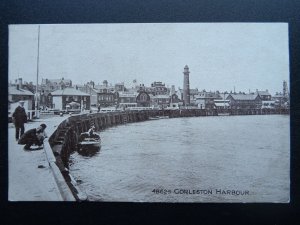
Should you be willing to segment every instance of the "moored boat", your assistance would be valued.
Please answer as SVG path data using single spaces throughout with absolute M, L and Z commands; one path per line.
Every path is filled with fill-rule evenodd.
M 99 148 L 101 145 L 101 141 L 100 137 L 98 138 L 86 138 L 78 143 L 78 144 L 80 147 L 91 148 Z
M 78 152 L 83 154 L 88 155 L 92 154 L 100 150 L 101 146 L 101 139 L 99 134 L 95 133 L 94 132 L 94 128 L 92 127 L 88 132 L 84 132 L 80 134 L 78 142 L 78 146 L 77 150 Z
M 230 116 L 230 113 L 218 113 L 218 116 Z

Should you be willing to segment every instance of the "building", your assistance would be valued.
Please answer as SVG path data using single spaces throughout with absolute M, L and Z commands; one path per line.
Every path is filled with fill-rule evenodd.
M 51 103 L 51 108 L 61 110 L 70 110 L 80 111 L 85 109 L 86 110 L 90 110 L 90 95 L 74 88 L 65 88 L 63 89 L 57 90 L 50 93 L 49 92 L 48 98 L 51 100 L 52 104 Z
M 106 107 L 115 106 L 117 104 L 118 100 L 118 94 L 117 92 L 113 92 L 107 91 L 109 92 L 97 90 L 97 105 L 101 107 Z
M 270 101 L 272 97 L 270 93 L 269 94 L 268 90 L 264 91 L 260 91 L 256 90 L 256 94 L 258 94 L 262 100 L 263 101 Z
M 165 108 L 169 107 L 171 98 L 170 97 L 169 95 L 152 95 L 151 98 L 151 107 L 158 108 L 162 109 Z
M 133 92 L 144 92 L 151 93 L 152 91 L 152 89 L 150 89 L 143 84 L 139 84 L 141 85 L 136 85 L 135 88 L 132 89 Z
M 170 98 L 170 102 L 169 107 L 174 108 L 179 108 L 180 104 L 180 100 L 177 94 L 176 93 L 172 93 L 174 94 L 171 94 Z
M 115 86 L 115 91 L 118 92 L 124 92 L 126 88 L 125 89 L 124 82 L 120 83 L 116 83 Z
M 197 88 L 195 89 L 190 89 L 189 93 L 190 95 L 190 105 L 197 105 L 196 100 L 196 98 L 199 94 L 199 92 Z
M 130 93 L 132 92 L 118 92 L 118 104 L 120 108 L 137 107 L 137 103 L 136 99 L 138 94 L 137 92 Z
M 225 99 L 229 100 L 230 107 L 233 109 L 261 109 L 262 105 L 262 101 L 260 96 L 257 94 L 248 94 L 240 93 L 238 94 L 229 94 L 227 98 Z
M 116 91 L 115 92 L 115 87 L 111 85 L 108 85 L 108 84 L 107 80 L 103 80 L 103 85 L 96 85 L 95 84 L 94 89 L 97 93 L 97 106 L 103 107 L 107 107 L 114 106 L 117 104 L 118 100 L 118 95 Z
M 41 108 L 51 108 L 52 102 L 52 100 L 47 97 L 49 97 L 49 93 L 53 92 L 53 91 L 72 87 L 72 81 L 69 79 L 64 79 L 63 77 L 60 79 L 42 79 L 41 84 L 38 88 L 39 90 L 40 99 L 39 103 Z
M 150 105 L 151 101 L 150 96 L 147 92 L 143 91 L 140 91 L 137 96 L 136 99 L 137 107 L 150 107 Z
M 102 84 L 103 85 L 94 85 L 94 88 L 100 91 L 101 92 L 105 92 L 103 93 L 108 92 L 115 92 L 115 86 L 112 86 L 110 83 L 109 85 L 107 80 L 104 80 Z
M 150 94 L 157 95 L 167 95 L 168 93 L 168 89 L 165 85 L 165 84 L 159 81 L 159 82 L 156 81 L 152 83 L 151 86 L 152 91 L 151 91 L 152 93 Z
M 97 106 L 99 105 L 98 100 L 98 90 L 95 89 L 87 85 L 86 86 L 86 91 L 87 89 L 86 93 L 90 95 L 91 105 L 92 106 L 96 107 Z
M 218 100 L 222 100 L 222 98 L 219 93 L 215 92 L 206 92 L 204 89 L 201 93 L 200 91 L 199 94 L 194 98 L 196 99 L 195 102 L 198 107 L 198 108 L 203 109 L 214 109 L 216 108 L 215 101 Z
M 99 90 L 95 89 L 95 85 L 93 81 L 89 81 L 91 82 L 86 82 L 88 83 L 81 85 L 83 84 L 77 84 L 76 83 L 75 88 L 78 90 L 86 93 L 90 95 L 91 106 L 96 107 L 98 106 L 98 96 L 97 98 L 98 91 Z
M 41 86 L 41 91 L 48 92 L 50 92 L 64 88 L 67 88 L 72 87 L 72 81 L 69 79 L 64 79 L 63 77 L 60 79 L 42 79 Z
M 286 108 L 286 109 L 290 107 L 290 95 L 288 89 L 287 82 L 285 81 L 283 81 L 283 87 L 282 92 L 276 93 L 272 98 L 275 102 L 275 108 Z
M 34 94 L 31 92 L 27 90 L 20 88 L 20 86 L 18 85 L 16 86 L 9 86 L 8 93 L 8 100 L 9 104 L 8 105 L 8 109 L 10 113 L 13 113 L 15 109 L 19 104 L 18 102 L 21 100 L 22 100 L 26 103 L 24 103 L 24 107 L 27 112 L 31 110 L 34 110 Z
M 219 98 L 214 99 L 215 108 L 218 109 L 229 109 L 230 107 L 230 100 L 225 99 L 227 98 L 229 94 L 227 93 L 218 93 L 217 91 L 217 94 L 221 97 Z
M 280 92 L 280 93 L 277 92 L 273 97 L 272 95 L 272 99 L 274 102 L 274 107 L 277 108 L 288 108 L 289 106 L 289 102 L 286 96 Z
M 260 108 L 265 109 L 271 109 L 275 108 L 275 100 L 272 100 L 272 96 L 271 95 L 268 91 L 269 90 L 262 91 L 256 90 L 256 95 L 257 93 L 260 97 L 262 101 L 262 107 Z
M 262 109 L 274 109 L 276 104 L 275 100 L 271 100 L 267 101 L 262 101 Z

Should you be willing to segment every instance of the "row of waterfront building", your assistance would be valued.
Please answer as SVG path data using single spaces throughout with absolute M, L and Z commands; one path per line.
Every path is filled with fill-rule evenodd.
M 35 92 L 36 88 L 32 83 L 24 83 L 20 77 L 15 83 L 9 83 L 9 98 L 10 108 L 14 108 L 14 104 L 20 100 L 25 100 L 28 110 L 34 110 L 35 105 L 34 102 L 37 98 L 39 110 L 57 110 L 61 111 L 84 110 L 89 110 L 94 107 L 95 108 L 113 107 L 120 108 L 143 107 L 160 108 L 170 108 L 193 107 L 203 109 L 250 109 L 273 108 L 289 108 L 289 96 L 287 88 L 287 82 L 283 81 L 283 91 L 272 96 L 267 90 L 262 91 L 258 90 L 251 93 L 222 92 L 216 91 L 214 92 L 189 88 L 189 73 L 187 65 L 184 69 L 184 84 L 183 89 L 178 88 L 176 91 L 174 84 L 170 89 L 162 82 L 155 81 L 149 87 L 142 84 L 135 85 L 132 87 L 128 88 L 122 83 L 118 83 L 114 85 L 109 84 L 105 79 L 101 85 L 96 85 L 95 82 L 91 81 L 81 85 L 73 85 L 71 79 L 42 79 L 41 85 L 38 85 L 38 91 L 36 96 Z

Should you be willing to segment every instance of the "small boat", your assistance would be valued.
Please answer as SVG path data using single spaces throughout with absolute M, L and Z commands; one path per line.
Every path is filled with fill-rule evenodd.
M 158 117 L 149 117 L 149 120 L 157 120 L 161 118 Z
M 218 113 L 218 116 L 230 116 L 230 113 Z
M 159 116 L 159 119 L 169 119 L 169 116 Z
M 92 155 L 101 149 L 101 140 L 100 135 L 99 135 L 95 133 L 90 134 L 89 132 L 83 132 L 85 133 L 81 133 L 79 137 L 77 152 L 83 155 Z
M 93 147 L 95 148 L 100 147 L 101 143 L 101 139 L 99 138 L 100 139 L 92 138 L 85 138 L 85 139 L 80 142 L 79 141 L 79 146 L 82 147 L 93 148 Z
M 170 117 L 168 116 L 157 116 L 153 117 L 149 117 L 149 120 L 156 120 L 163 119 L 167 119 Z

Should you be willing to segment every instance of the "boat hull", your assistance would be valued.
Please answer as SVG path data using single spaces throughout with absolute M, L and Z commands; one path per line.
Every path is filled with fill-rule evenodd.
M 101 140 L 93 141 L 90 140 L 86 141 L 85 140 L 78 143 L 78 147 L 77 152 L 82 155 L 87 156 L 91 156 L 95 154 L 99 151 L 100 151 L 101 147 Z

